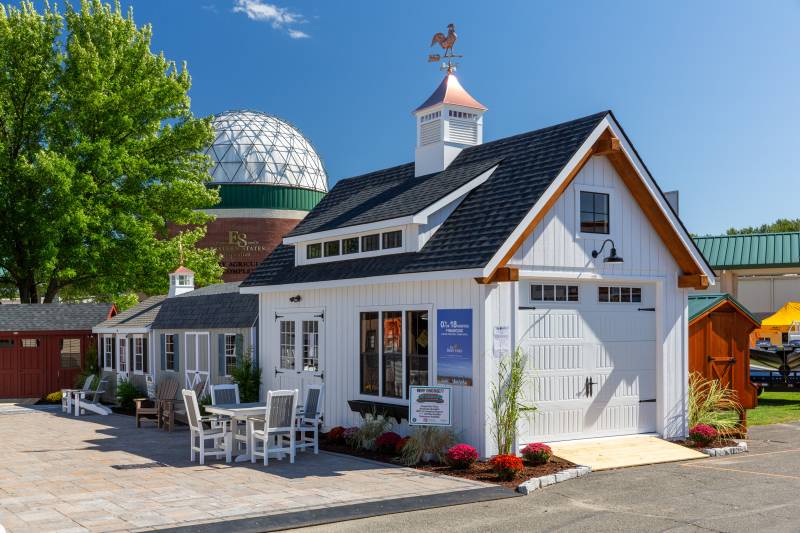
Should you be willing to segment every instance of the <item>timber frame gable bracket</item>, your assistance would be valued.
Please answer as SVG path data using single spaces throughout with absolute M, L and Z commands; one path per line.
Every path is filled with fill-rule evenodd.
M 586 142 L 590 142 L 595 137 L 594 141 L 568 172 L 565 179 L 556 178 L 550 186 L 551 190 L 545 192 L 526 218 L 520 226 L 508 239 L 487 266 L 488 276 L 474 278 L 480 284 L 519 281 L 519 269 L 512 267 L 508 267 L 508 263 L 537 226 L 582 169 L 593 156 L 606 156 L 675 260 L 682 272 L 677 281 L 678 288 L 706 289 L 709 285 L 709 276 L 714 274 L 702 258 L 699 250 L 695 250 L 700 258 L 695 257 L 689 248 L 693 243 L 686 244 L 680 233 L 664 211 L 626 152 L 620 137 L 613 132 L 611 124 L 618 126 L 610 113 L 592 136 Z

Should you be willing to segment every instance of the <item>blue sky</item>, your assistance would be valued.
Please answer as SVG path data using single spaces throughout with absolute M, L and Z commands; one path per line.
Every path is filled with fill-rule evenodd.
M 133 5 L 136 22 L 154 24 L 154 48 L 179 61 L 187 61 L 193 80 L 193 111 L 201 116 L 229 109 L 250 108 L 275 114 L 297 125 L 313 142 L 323 159 L 331 181 L 412 160 L 415 137 L 411 110 L 431 93 L 443 75 L 426 61 L 432 34 L 455 22 L 459 38 L 457 50 L 465 55 L 457 72 L 464 86 L 489 109 L 485 117 L 485 139 L 490 140 L 576 118 L 611 107 L 663 189 L 680 189 L 682 218 L 692 233 L 719 233 L 731 226 L 757 225 L 781 217 L 800 217 L 800 135 L 796 129 L 800 121 L 800 0 L 745 2 L 726 0 L 643 2 L 631 0 L 543 2 L 438 1 L 434 2 L 234 0 L 124 0 L 123 5 Z

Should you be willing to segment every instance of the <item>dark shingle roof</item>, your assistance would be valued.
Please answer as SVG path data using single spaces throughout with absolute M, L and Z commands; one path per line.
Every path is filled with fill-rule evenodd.
M 772 267 L 793 267 L 800 266 L 800 232 L 787 232 L 783 233 L 753 234 L 695 237 L 695 242 L 702 253 L 714 269 L 746 269 Z
M 419 252 L 293 267 L 293 246 L 280 245 L 240 286 L 276 285 L 428 271 L 483 268 L 522 220 L 598 124 L 610 112 L 603 112 L 576 120 L 464 149 L 444 172 L 423 178 L 413 178 L 413 163 L 343 181 L 343 194 L 337 193 L 338 183 L 325 199 L 306 218 L 323 222 L 318 227 L 323 230 L 338 227 L 342 219 L 325 215 L 327 210 L 336 211 L 336 201 L 347 201 L 346 189 L 367 199 L 373 198 L 366 190 L 386 183 L 382 190 L 414 190 L 414 200 L 421 194 L 414 180 L 439 180 L 442 174 L 478 176 L 480 168 L 489 169 L 500 161 L 498 167 L 487 181 L 470 192 Z M 379 205 L 368 207 L 370 212 L 382 211 Z M 348 209 L 356 211 L 358 202 L 353 200 Z M 389 202 L 392 195 L 384 193 L 383 202 Z M 439 199 L 453 190 L 440 191 Z M 419 201 L 428 205 L 432 202 L 424 198 Z M 390 218 L 397 216 L 395 209 Z M 421 210 L 417 204 L 412 209 Z
M 0 331 L 73 331 L 90 330 L 96 325 L 107 318 L 112 308 L 112 303 L 82 303 L 68 304 L 55 303 L 51 304 L 12 304 L 0 305 Z
M 146 328 L 152 323 L 158 313 L 161 303 L 166 297 L 166 295 L 159 295 L 148 298 L 134 306 L 120 313 L 115 316 L 96 325 L 97 328 L 115 328 L 119 327 L 138 328 Z
M 329 192 L 316 209 L 312 210 L 287 236 L 294 236 L 414 215 L 479 176 L 499 163 L 500 159 L 487 159 L 450 167 L 442 172 L 414 178 L 414 163 L 387 169 L 358 177 L 342 180 Z
M 166 299 L 162 304 L 159 312 L 152 326 L 153 329 L 194 329 L 245 328 L 253 326 L 258 316 L 258 299 L 257 295 L 241 294 L 234 292 L 221 293 L 189 296 L 189 293 L 180 297 Z

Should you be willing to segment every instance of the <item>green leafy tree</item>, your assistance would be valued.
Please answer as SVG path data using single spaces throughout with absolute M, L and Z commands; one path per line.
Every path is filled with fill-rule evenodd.
M 800 231 L 800 218 L 794 219 L 789 219 L 781 218 L 772 223 L 754 227 L 747 227 L 738 229 L 734 228 L 727 229 L 727 235 L 736 235 L 760 233 L 768 233 L 791 232 Z
M 118 2 L 112 6 L 97 0 L 83 0 L 77 9 L 68 5 L 64 14 L 47 4 L 40 13 L 26 0 L 18 7 L 0 6 L 0 262 L 0 287 L 15 286 L 22 302 L 52 301 L 62 290 L 72 294 L 115 295 L 133 291 L 151 293 L 166 289 L 168 273 L 176 267 L 182 254 L 185 265 L 196 272 L 198 285 L 219 280 L 222 271 L 216 251 L 195 249 L 208 217 L 195 209 L 216 205 L 219 195 L 206 187 L 209 161 L 200 151 L 213 140 L 209 121 L 192 117 L 188 93 L 191 81 L 185 65 L 180 68 L 160 54 L 151 52 L 151 26 L 137 27 L 130 11 L 124 15 Z M 202 225 L 172 238 L 167 234 L 168 223 Z

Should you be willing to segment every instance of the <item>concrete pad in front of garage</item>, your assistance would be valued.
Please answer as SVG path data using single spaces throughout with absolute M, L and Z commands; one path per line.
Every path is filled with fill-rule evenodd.
M 705 454 L 651 435 L 633 435 L 625 436 L 555 442 L 549 444 L 556 456 L 580 465 L 589 466 L 595 471 L 651 464 L 706 458 Z

